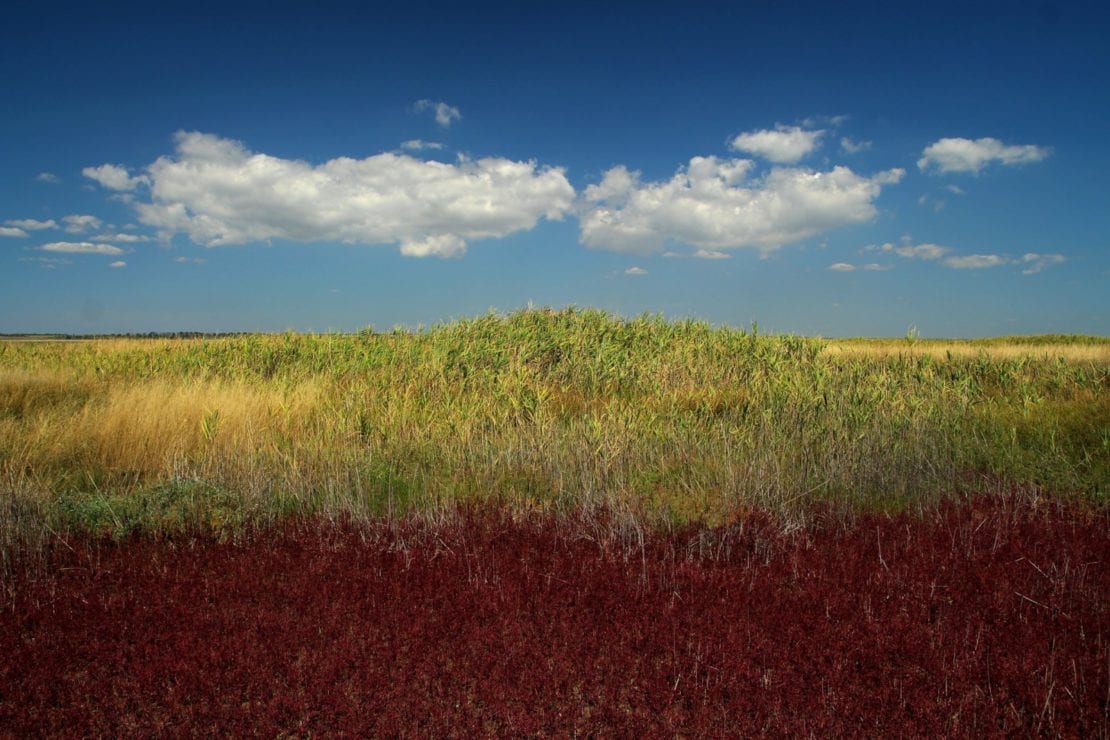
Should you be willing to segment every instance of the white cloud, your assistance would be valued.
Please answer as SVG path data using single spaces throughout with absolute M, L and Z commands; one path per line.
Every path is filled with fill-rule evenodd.
M 5 237 L 24 238 L 28 236 L 28 233 L 23 229 L 16 227 L 0 227 L 0 237 Z
M 533 228 L 540 218 L 561 219 L 573 205 L 575 192 L 561 169 L 501 158 L 461 159 L 453 164 L 422 160 L 403 154 L 383 153 L 360 160 L 342 157 L 318 165 L 251 152 L 238 142 L 207 134 L 181 132 L 176 135 L 176 155 L 161 157 L 148 167 L 151 201 L 133 203 L 141 222 L 159 229 L 163 237 L 185 232 L 194 242 L 210 246 L 237 244 L 276 238 L 304 241 L 337 241 L 354 244 L 381 244 L 399 242 L 403 255 L 454 257 L 464 252 L 468 241 L 504 236 Z
M 626 269 L 624 272 L 625 275 L 636 276 L 640 276 L 648 274 L 648 271 L 644 269 L 637 266 L 633 266 Z
M 52 184 L 56 184 L 60 182 L 60 178 L 54 174 L 49 172 L 41 172 L 36 175 L 35 180 L 41 182 Z
M 724 251 L 709 249 L 699 249 L 694 252 L 693 257 L 701 259 L 714 260 L 728 259 L 732 256 Z
M 461 119 L 461 114 L 458 108 L 447 104 L 443 102 L 438 102 L 427 99 L 418 100 L 414 105 L 414 109 L 419 112 L 430 109 L 434 111 L 435 119 L 440 126 L 446 128 L 450 126 L 453 121 Z
M 979 173 L 988 163 L 995 162 L 1009 166 L 1041 161 L 1050 155 L 1051 148 L 1029 145 L 1006 145 L 996 139 L 987 137 L 974 140 L 963 138 L 942 138 L 925 148 L 917 164 L 922 171 L 933 165 L 938 172 L 966 172 Z
M 878 251 L 886 253 L 892 253 L 905 258 L 931 261 L 940 259 L 951 252 L 951 248 L 929 243 L 916 245 L 906 244 L 899 246 L 890 243 L 886 243 L 880 246 L 867 246 L 864 251 Z
M 872 142 L 868 141 L 855 141 L 848 137 L 842 137 L 840 141 L 840 147 L 842 151 L 848 154 L 855 154 L 872 148 Z
M 121 268 L 126 267 L 127 262 L 120 260 L 112 262 L 108 266 L 111 268 Z
M 104 164 L 97 167 L 86 167 L 81 171 L 84 176 L 94 180 L 108 189 L 118 191 L 131 191 L 141 184 L 149 184 L 149 179 L 145 176 L 130 176 L 126 168 L 118 165 Z
M 739 134 L 730 143 L 730 148 L 737 151 L 742 151 L 757 155 L 775 163 L 795 163 L 816 149 L 820 139 L 824 135 L 824 130 L 806 130 L 796 126 L 790 127 L 779 125 L 774 130 L 761 130 Z
M 445 148 L 445 144 L 438 142 L 427 141 L 420 139 L 412 139 L 401 143 L 400 148 L 407 150 L 415 151 L 428 150 L 441 150 Z
M 14 219 L 5 221 L 5 224 L 28 231 L 34 231 L 59 228 L 57 224 L 54 220 L 41 221 L 33 219 Z
M 963 256 L 952 256 L 945 259 L 943 263 L 946 266 L 955 269 L 981 269 L 995 267 L 1009 264 L 1013 261 L 1006 256 L 994 254 L 974 254 Z
M 192 258 L 181 256 L 173 258 L 173 262 L 180 264 L 202 264 L 206 263 L 206 259 L 202 258 L 198 258 L 194 257 Z
M 118 247 L 112 245 L 87 242 L 54 242 L 42 245 L 39 250 L 49 252 L 83 254 L 98 254 L 115 256 L 123 254 L 124 250 Z
M 855 265 L 849 263 L 840 262 L 829 265 L 828 269 L 832 271 L 843 272 L 853 272 L 857 269 Z
M 892 169 L 867 179 L 839 166 L 826 173 L 797 168 L 773 168 L 766 176 L 750 182 L 745 180 L 755 164 L 750 160 L 695 157 L 666 182 L 640 183 L 639 174 L 619 165 L 605 173 L 603 181 L 584 190 L 580 211 L 580 239 L 587 247 L 643 254 L 659 252 L 668 239 L 709 251 L 752 246 L 768 251 L 842 225 L 868 221 L 878 214 L 874 204 L 883 184 L 897 182 L 904 172 Z
M 102 226 L 102 221 L 96 216 L 75 214 L 76 215 L 67 215 L 61 219 L 66 225 L 64 230 L 68 233 L 75 234 L 98 229 Z
M 941 264 L 952 269 L 981 269 L 1009 265 L 1024 265 L 1023 274 L 1036 274 L 1049 267 L 1066 262 L 1066 257 L 1058 254 L 1025 253 L 1019 260 L 1006 255 L 988 254 L 954 255 L 951 248 L 934 244 L 924 244 L 914 245 L 907 237 L 903 237 L 903 243 L 900 247 L 887 243 L 880 246 L 872 245 L 864 248 L 862 252 L 879 252 L 893 254 L 909 259 L 932 261 L 941 260 Z M 876 264 L 864 266 L 864 269 L 886 270 L 892 268 Z
M 805 118 L 800 124 L 805 128 L 814 128 L 824 125 L 830 126 L 835 128 L 840 126 L 849 120 L 851 116 L 845 115 L 835 115 L 831 116 L 825 115 L 818 115 Z
M 1035 274 L 1040 272 L 1048 267 L 1063 263 L 1067 260 L 1063 255 L 1057 254 L 1049 254 L 1025 253 L 1021 259 L 1021 263 L 1027 266 L 1022 271 L 1023 274 L 1028 275 Z
M 150 241 L 149 237 L 140 235 L 124 233 L 117 233 L 115 234 L 107 234 L 91 237 L 91 241 L 102 242 L 137 243 L 142 243 Z
M 964 195 L 966 191 L 957 185 L 953 184 L 945 184 L 945 189 L 950 192 L 957 195 Z
M 893 269 L 893 265 L 885 265 L 877 263 L 869 263 L 862 266 L 865 271 L 882 272 L 889 271 Z

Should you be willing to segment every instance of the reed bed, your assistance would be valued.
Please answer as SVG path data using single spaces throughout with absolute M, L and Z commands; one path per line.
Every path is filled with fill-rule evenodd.
M 1110 344 L 1091 338 L 936 344 L 915 340 L 872 342 L 810 339 L 645 316 L 627 321 L 592 309 L 493 314 L 412 331 L 262 335 L 214 339 L 0 342 L 0 549 L 6 559 L 60 532 L 76 531 L 117 536 L 197 531 L 224 536 L 301 514 L 346 519 L 450 516 L 458 507 L 490 503 L 516 512 L 575 513 L 604 511 L 644 526 L 727 523 L 746 510 L 768 511 L 789 529 L 822 512 L 919 510 L 954 492 L 1014 490 L 1105 503 L 1110 481 Z

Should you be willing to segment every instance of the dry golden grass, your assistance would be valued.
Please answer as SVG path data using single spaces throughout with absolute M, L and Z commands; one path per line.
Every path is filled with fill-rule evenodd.
M 883 358 L 903 356 L 912 357 L 927 356 L 937 360 L 974 358 L 983 355 L 994 360 L 1011 360 L 1025 358 L 1045 360 L 1061 359 L 1068 362 L 1101 363 L 1110 364 L 1110 344 L 1049 343 L 1045 344 L 995 344 L 971 341 L 945 341 L 921 340 L 910 342 L 903 340 L 829 340 L 823 352 L 832 357 L 842 356 L 850 358 Z

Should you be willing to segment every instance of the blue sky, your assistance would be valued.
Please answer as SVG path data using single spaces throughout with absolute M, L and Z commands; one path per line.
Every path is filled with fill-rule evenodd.
M 1110 334 L 1110 145 L 1105 134 L 1110 117 L 1110 12 L 1095 3 L 681 3 L 598 8 L 590 4 L 457 4 L 412 2 L 386 9 L 362 5 L 198 4 L 37 4 L 9 9 L 0 32 L 0 332 L 78 332 L 346 330 L 425 324 L 531 304 L 593 306 L 627 315 L 647 312 L 810 335 L 967 336 L 1053 332 Z

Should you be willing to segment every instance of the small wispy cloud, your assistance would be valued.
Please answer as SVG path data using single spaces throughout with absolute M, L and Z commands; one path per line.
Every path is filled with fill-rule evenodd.
M 64 230 L 68 233 L 77 234 L 100 229 L 102 225 L 102 221 L 95 216 L 83 214 L 74 214 L 63 217 L 62 220 L 66 225 Z
M 100 242 L 139 243 L 144 243 L 150 241 L 150 237 L 135 234 L 123 233 L 117 233 L 115 234 L 105 234 L 91 237 L 91 241 Z
M 207 260 L 204 258 L 179 256 L 174 258 L 173 257 L 173 262 L 179 264 L 205 264 Z
M 18 227 L 13 227 L 5 226 L 0 228 L 0 237 L 25 238 L 29 235 L 25 230 Z
M 402 142 L 400 146 L 402 149 L 414 151 L 431 150 L 441 150 L 446 147 L 443 143 L 431 141 L 427 141 L 420 139 L 413 139 Z
M 730 259 L 732 256 L 728 253 L 720 250 L 708 249 L 699 249 L 694 252 L 692 256 L 699 259 L 714 260 Z
M 35 231 L 58 228 L 57 223 L 53 220 L 40 221 L 33 219 L 13 219 L 5 221 L 6 225 L 18 228 L 27 231 Z
M 625 275 L 636 276 L 640 276 L 649 274 L 647 270 L 637 266 L 633 266 L 626 269 L 624 272 Z
M 126 267 L 127 263 L 121 260 L 118 260 L 113 262 L 108 265 L 111 268 L 117 269 Z
M 996 254 L 973 254 L 961 256 L 953 256 L 945 258 L 943 262 L 944 265 L 953 269 L 983 269 L 996 267 L 1012 263 L 1011 259 L 1005 256 Z
M 940 139 L 924 149 L 916 165 L 923 171 L 932 168 L 941 173 L 963 172 L 978 173 L 990 163 L 996 163 L 1006 166 L 1012 166 L 1042 161 L 1051 154 L 1051 148 L 1032 145 L 1007 145 L 997 139 L 989 137 L 972 140 L 964 138 L 954 137 Z
M 1022 273 L 1028 275 L 1036 274 L 1052 266 L 1066 262 L 1066 257 L 1059 254 L 1026 253 L 1020 258 L 1015 258 L 1005 254 L 991 253 L 980 253 L 964 255 L 954 254 L 954 250 L 950 247 L 927 243 L 914 245 L 908 237 L 903 237 L 903 243 L 897 246 L 890 243 L 865 246 L 861 252 L 876 252 L 896 255 L 908 259 L 938 262 L 949 269 L 966 270 L 986 269 L 1010 265 L 1023 265 Z M 882 266 L 875 263 L 871 269 L 882 270 L 891 269 L 891 266 Z
M 837 262 L 829 265 L 828 270 L 838 272 L 853 272 L 858 269 L 855 265 L 843 262 Z
M 944 209 L 946 205 L 946 201 L 942 199 L 933 197 L 927 194 L 922 194 L 917 201 L 918 205 L 924 207 L 931 207 L 934 212 L 939 212 Z
M 51 184 L 56 184 L 60 182 L 60 178 L 55 174 L 48 172 L 41 172 L 36 175 L 34 179 L 39 182 Z
M 856 141 L 847 136 L 840 139 L 840 147 L 843 152 L 847 154 L 855 154 L 872 149 L 872 142 L 868 141 Z
M 435 120 L 442 128 L 448 128 L 456 120 L 461 120 L 461 113 L 458 108 L 441 101 L 433 101 L 429 99 L 420 99 L 414 105 L 414 110 L 421 112 L 428 110 L 434 111 Z
M 1023 274 L 1030 275 L 1038 273 L 1049 267 L 1060 264 L 1066 261 L 1066 257 L 1059 254 L 1049 254 L 1027 253 L 1021 257 L 1021 263 L 1026 265 L 1025 269 L 1021 270 Z
M 41 246 L 37 249 L 47 252 L 78 254 L 97 254 L 115 256 L 124 254 L 124 250 L 113 245 L 100 243 L 84 242 L 52 242 Z
M 825 132 L 821 130 L 807 130 L 797 126 L 786 126 L 779 124 L 774 128 L 742 133 L 733 138 L 729 145 L 731 149 L 756 155 L 775 163 L 795 163 L 816 149 Z
M 940 259 L 952 252 L 951 248 L 935 244 L 927 243 L 915 245 L 907 243 L 897 246 L 891 243 L 885 243 L 881 245 L 870 245 L 864 248 L 864 252 L 872 252 L 891 253 L 904 258 L 931 261 Z
M 120 165 L 105 164 L 95 167 L 86 167 L 81 171 L 84 176 L 97 182 L 105 188 L 116 191 L 132 191 L 141 184 L 149 185 L 150 181 L 148 177 L 143 175 L 132 177 L 126 168 Z

